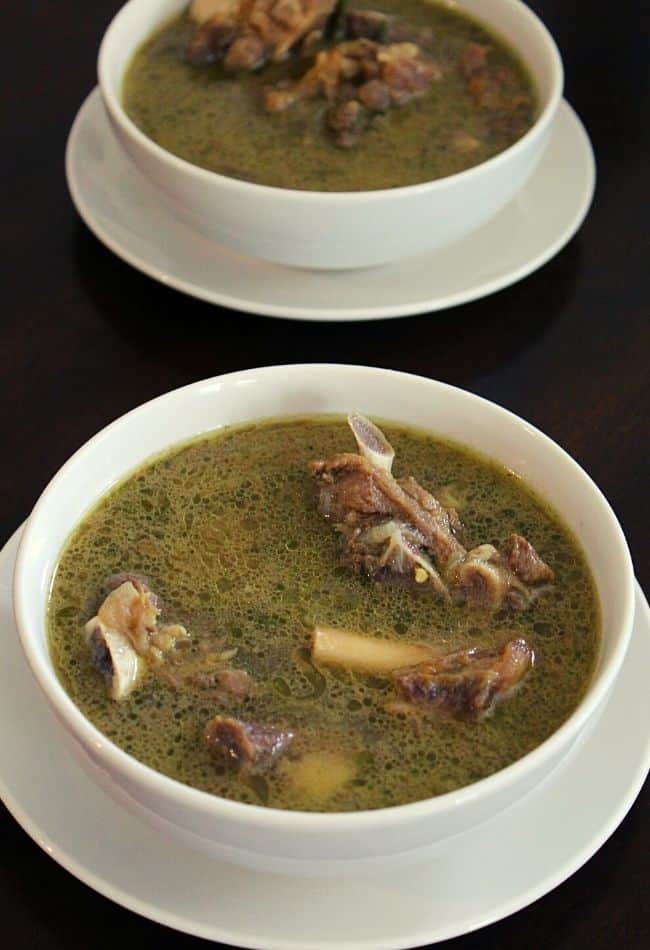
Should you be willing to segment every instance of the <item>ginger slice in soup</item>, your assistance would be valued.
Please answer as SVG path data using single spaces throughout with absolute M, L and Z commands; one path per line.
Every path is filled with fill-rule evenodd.
M 339 789 L 356 777 L 357 771 L 354 759 L 342 752 L 325 750 L 320 750 L 306 753 L 297 760 L 283 762 L 283 771 L 294 790 L 302 796 L 307 796 L 314 802 L 325 802 Z

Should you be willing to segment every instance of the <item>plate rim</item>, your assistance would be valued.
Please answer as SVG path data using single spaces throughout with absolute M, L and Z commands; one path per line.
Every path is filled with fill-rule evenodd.
M 161 270 L 141 256 L 126 248 L 105 229 L 85 199 L 74 169 L 75 153 L 81 127 L 93 110 L 101 109 L 110 129 L 110 125 L 99 87 L 95 86 L 85 98 L 72 123 L 65 148 L 65 175 L 72 201 L 80 217 L 98 240 L 123 261 L 147 276 L 182 293 L 208 303 L 252 315 L 310 322 L 359 322 L 406 317 L 449 309 L 491 295 L 516 283 L 542 267 L 566 245 L 582 225 L 592 204 L 596 183 L 596 162 L 590 138 L 578 115 L 565 98 L 561 100 L 551 131 L 551 137 L 561 121 L 569 122 L 580 145 L 584 167 L 583 191 L 580 200 L 576 199 L 576 209 L 554 240 L 535 256 L 516 268 L 479 283 L 472 288 L 457 291 L 445 296 L 398 305 L 363 307 L 336 310 L 326 307 L 295 307 L 288 303 L 278 304 L 261 302 L 218 292 Z M 186 224 L 179 222 L 188 232 L 218 249 L 220 253 L 227 253 L 251 261 L 253 265 L 278 268 L 288 272 L 292 269 L 241 254 L 212 242 Z M 421 256 L 423 262 L 435 260 L 436 252 Z M 491 219 L 474 235 L 493 225 Z M 131 171 L 137 175 L 141 174 L 133 165 Z M 404 261 L 384 267 L 399 266 Z
M 184 933 L 210 940 L 226 942 L 234 946 L 259 950 L 407 950 L 412 947 L 434 943 L 470 933 L 503 919 L 528 906 L 557 887 L 582 867 L 602 846 L 620 825 L 636 799 L 645 781 L 650 765 L 650 735 L 647 736 L 643 755 L 639 756 L 633 778 L 608 820 L 595 835 L 554 874 L 548 875 L 542 882 L 483 914 L 479 914 L 468 924 L 448 924 L 446 930 L 437 933 L 432 940 L 431 931 L 400 938 L 391 937 L 383 941 L 365 939 L 349 941 L 330 940 L 314 942 L 255 936 L 252 942 L 246 934 L 229 931 L 221 925 L 203 925 L 135 896 L 89 868 L 64 847 L 57 844 L 47 831 L 21 805 L 0 775 L 0 797 L 12 816 L 33 841 L 64 869 L 93 890 L 122 907 L 154 922 Z M 18 528 L 0 551 L 0 577 L 11 573 L 24 523 Z M 635 581 L 636 609 L 646 628 L 650 630 L 650 608 L 639 583 Z M 11 597 L 10 584 L 6 590 L 0 589 L 0 597 Z M 555 770 L 543 784 L 551 786 L 556 775 Z M 263 872 L 241 872 L 258 876 Z M 575 750 L 579 753 L 581 743 L 579 739 Z M 570 757 L 565 765 L 570 769 L 572 762 Z M 97 793 L 106 794 L 97 788 Z

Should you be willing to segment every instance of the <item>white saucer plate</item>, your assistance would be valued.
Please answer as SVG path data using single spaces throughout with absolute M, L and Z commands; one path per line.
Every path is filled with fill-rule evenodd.
M 561 104 L 548 148 L 536 170 L 516 199 L 486 225 L 461 242 L 437 252 L 378 268 L 347 271 L 317 271 L 288 268 L 236 253 L 206 239 L 174 217 L 153 186 L 144 179 L 121 148 L 112 131 L 97 88 L 82 105 L 70 132 L 66 155 L 66 173 L 72 198 L 81 217 L 99 239 L 126 262 L 161 282 L 193 296 L 232 309 L 290 319 L 348 321 L 391 318 L 447 308 L 491 294 L 527 276 L 554 256 L 578 230 L 590 206 L 595 184 L 595 163 L 589 139 L 577 115 L 565 101 Z
M 599 721 L 546 780 L 514 806 L 479 827 L 434 846 L 421 864 L 367 874 L 324 878 L 274 874 L 244 870 L 222 863 L 164 836 L 123 809 L 96 786 L 68 750 L 67 740 L 33 679 L 20 648 L 12 613 L 11 585 L 19 530 L 0 553 L 0 633 L 3 661 L 0 665 L 0 795 L 18 822 L 42 848 L 73 875 L 112 900 L 148 918 L 184 932 L 238 946 L 268 950 L 395 950 L 427 944 L 466 933 L 520 910 L 558 885 L 585 863 L 616 829 L 636 798 L 650 767 L 650 699 L 645 676 L 650 663 L 650 612 L 642 591 L 637 587 L 636 620 L 628 656 Z

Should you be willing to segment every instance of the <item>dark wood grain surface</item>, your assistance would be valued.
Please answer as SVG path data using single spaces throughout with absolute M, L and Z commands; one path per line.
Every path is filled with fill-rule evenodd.
M 188 382 L 230 370 L 280 362 L 327 361 L 364 363 L 415 372 L 460 386 L 500 403 L 534 423 L 571 453 L 605 491 L 627 534 L 640 583 L 648 590 L 649 323 L 643 168 L 649 142 L 641 118 L 645 33 L 626 15 L 597 15 L 588 0 L 532 2 L 554 34 L 565 60 L 567 96 L 584 121 L 594 143 L 599 173 L 595 203 L 581 231 L 555 259 L 524 281 L 489 298 L 445 312 L 394 321 L 356 324 L 289 322 L 231 312 L 190 299 L 135 272 L 105 249 L 78 219 L 67 193 L 63 170 L 65 140 L 76 111 L 95 81 L 95 56 L 102 32 L 120 4 L 114 0 L 46 4 L 28 1 L 3 5 L 2 164 L 3 289 L 0 348 L 0 413 L 4 452 L 0 473 L 0 534 L 5 540 L 28 515 L 37 495 L 66 458 L 100 427 L 142 401 Z M 650 947 L 650 792 L 647 784 L 627 818 L 601 850 L 568 881 L 530 907 L 497 924 L 447 944 L 459 950 L 534 947 L 603 950 L 620 945 L 632 950 Z M 203 941 L 175 933 L 108 902 L 56 865 L 3 810 L 0 816 L 0 942 L 6 948 L 111 948 L 128 940 L 140 946 L 198 948 Z M 630 728 L 650 729 L 648 722 L 630 724 Z

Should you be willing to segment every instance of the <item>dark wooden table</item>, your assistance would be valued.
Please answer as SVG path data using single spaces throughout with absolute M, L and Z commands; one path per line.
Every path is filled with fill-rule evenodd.
M 77 218 L 67 193 L 63 171 L 65 138 L 78 106 L 95 82 L 95 55 L 102 31 L 120 4 L 115 0 L 45 4 L 28 1 L 3 8 L 3 81 L 0 92 L 5 137 L 1 155 L 3 192 L 3 294 L 0 372 L 3 463 L 0 469 L 0 535 L 6 539 L 25 518 L 44 485 L 65 459 L 100 427 L 142 401 L 191 381 L 239 368 L 290 361 L 330 361 L 364 363 L 415 372 L 461 386 L 504 405 L 544 430 L 578 460 L 602 488 L 623 523 L 642 585 L 648 590 L 648 372 L 649 342 L 647 262 L 643 255 L 640 156 L 649 154 L 640 101 L 644 65 L 643 34 L 626 15 L 597 15 L 592 2 L 549 0 L 532 3 L 554 33 L 566 62 L 567 96 L 585 122 L 594 143 L 599 175 L 595 203 L 581 231 L 553 261 L 524 281 L 489 298 L 442 313 L 377 323 L 337 324 L 291 322 L 234 313 L 184 297 L 135 272 L 105 249 Z M 638 948 L 650 947 L 647 894 L 650 883 L 650 791 L 647 785 L 623 824 L 588 864 L 552 893 L 504 921 L 452 942 L 456 948 Z M 3 809 L 1 820 L 0 942 L 6 948 L 111 948 L 131 940 L 143 946 L 190 948 L 202 943 L 145 920 L 97 895 L 49 859 Z

